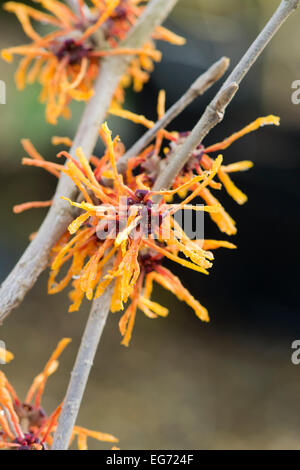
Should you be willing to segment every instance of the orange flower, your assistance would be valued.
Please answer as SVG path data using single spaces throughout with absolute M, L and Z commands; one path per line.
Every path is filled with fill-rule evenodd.
M 51 163 L 39 158 L 34 158 L 35 152 L 27 145 L 32 158 L 23 159 L 23 163 L 40 167 L 56 172 L 64 172 L 72 179 L 81 192 L 83 202 L 68 201 L 83 212 L 69 225 L 69 234 L 65 234 L 53 249 L 48 291 L 52 294 L 61 291 L 72 281 L 73 289 L 70 295 L 72 302 L 69 311 L 78 310 L 84 297 L 90 299 L 100 297 L 110 282 L 115 281 L 114 291 L 110 307 L 113 312 L 123 310 L 128 300 L 132 302 L 120 321 L 120 332 L 124 336 L 123 343 L 128 346 L 132 330 L 137 306 L 150 318 L 166 315 L 167 310 L 150 300 L 151 290 L 149 286 L 155 281 L 162 284 L 193 308 L 198 317 L 208 322 L 207 310 L 199 304 L 171 272 L 160 266 L 164 258 L 168 258 L 186 267 L 205 274 L 212 265 L 213 256 L 211 252 L 203 249 L 200 242 L 190 240 L 174 218 L 175 213 L 182 209 L 215 212 L 219 210 L 216 206 L 193 206 L 188 203 L 211 182 L 221 165 L 222 157 L 217 158 L 211 169 L 193 178 L 174 190 L 154 192 L 136 177 L 128 186 L 116 169 L 116 160 L 125 150 L 116 137 L 113 141 L 108 126 L 104 123 L 100 133 L 106 145 L 105 155 L 100 159 L 91 157 L 95 167 L 93 171 L 81 148 L 77 149 L 77 162 L 65 150 L 57 155 L 67 157 L 67 166 Z M 198 182 L 199 186 L 180 204 L 166 204 L 163 199 L 159 204 L 154 204 L 154 196 L 168 197 L 191 186 Z M 102 278 L 103 270 L 110 258 L 114 260 L 112 269 Z M 104 186 L 101 181 L 105 177 L 113 178 L 114 188 Z M 57 280 L 62 268 L 69 263 L 69 267 L 63 279 Z M 72 143 L 63 138 L 54 137 L 54 143 Z M 149 269 L 150 265 L 155 266 L 155 277 Z
M 46 103 L 46 120 L 55 125 L 59 116 L 70 117 L 70 111 L 68 105 L 72 99 L 87 101 L 93 94 L 93 83 L 98 74 L 101 58 L 109 55 L 124 54 L 136 55 L 115 93 L 114 102 L 118 105 L 123 102 L 123 87 L 129 85 L 132 79 L 135 90 L 139 91 L 148 79 L 149 73 L 153 68 L 153 61 L 160 61 L 161 53 L 155 49 L 151 41 L 141 49 L 122 49 L 118 47 L 119 42 L 125 38 L 129 30 L 143 11 L 143 1 L 129 0 L 93 0 L 93 7 L 89 8 L 82 0 L 78 0 L 78 13 L 74 13 L 68 6 L 57 0 L 37 0 L 49 12 L 46 13 L 21 3 L 11 2 L 5 3 L 4 7 L 7 11 L 15 13 L 19 20 L 26 35 L 32 40 L 31 44 L 2 49 L 2 56 L 4 60 L 11 62 L 15 54 L 23 56 L 16 74 L 16 81 L 18 89 L 23 89 L 27 83 L 33 83 L 38 80 L 42 86 L 40 100 Z M 184 43 L 181 38 L 160 27 L 155 31 L 155 38 L 165 39 L 176 44 Z M 38 34 L 31 24 L 32 20 L 37 21 L 50 26 L 50 32 L 44 36 Z M 100 34 L 105 47 L 101 48 L 95 47 L 94 34 Z
M 47 450 L 52 443 L 52 434 L 56 430 L 57 422 L 61 409 L 61 405 L 49 416 L 47 416 L 41 405 L 41 400 L 48 377 L 55 372 L 59 364 L 57 359 L 71 340 L 68 338 L 63 338 L 58 344 L 43 370 L 34 380 L 28 391 L 27 395 L 24 402 L 20 401 L 14 389 L 7 379 L 3 372 L 0 371 L 0 448 L 4 449 L 27 450 Z M 91 437 L 100 441 L 115 443 L 119 441 L 110 434 L 93 431 L 77 426 L 73 428 L 71 441 L 77 436 L 79 450 L 85 450 L 87 447 L 87 437 Z
M 48 289 L 49 294 L 59 292 L 72 282 L 73 288 L 70 294 L 71 301 L 70 312 L 78 310 L 85 295 L 89 300 L 100 297 L 111 282 L 115 282 L 111 305 L 112 312 L 122 310 L 130 303 L 120 320 L 119 326 L 123 339 L 122 344 L 129 345 L 137 308 L 141 310 L 150 318 L 167 315 L 168 310 L 150 299 L 153 282 L 157 282 L 172 292 L 191 307 L 203 322 L 209 319 L 207 311 L 182 285 L 179 279 L 161 265 L 165 258 L 207 275 L 212 265 L 213 255 L 211 251 L 220 247 L 235 248 L 234 244 L 221 240 L 206 240 L 201 237 L 193 241 L 189 238 L 173 216 L 180 210 L 200 210 L 208 213 L 221 230 L 230 235 L 236 232 L 235 223 L 210 190 L 220 190 L 223 184 L 228 193 L 240 204 L 246 202 L 246 197 L 229 178 L 228 173 L 249 169 L 253 164 L 247 160 L 226 166 L 222 164 L 222 155 L 213 160 L 208 154 L 226 148 L 239 137 L 266 124 L 279 124 L 279 119 L 273 115 L 258 119 L 224 141 L 209 147 L 199 146 L 192 154 L 189 161 L 175 180 L 171 190 L 154 192 L 151 188 L 160 169 L 170 157 L 176 146 L 182 143 L 188 133 L 169 132 L 162 129 L 157 133 L 155 143 L 129 160 L 126 175 L 120 175 L 117 170 L 117 160 L 125 151 L 117 136 L 114 141 L 106 124 L 102 125 L 100 133 L 107 147 L 103 158 L 91 157 L 92 168 L 81 149 L 77 149 L 77 161 L 64 151 L 57 155 L 67 157 L 66 166 L 44 161 L 27 143 L 26 147 L 32 159 L 23 159 L 23 163 L 45 168 L 53 173 L 64 172 L 72 179 L 81 193 L 81 201 L 68 202 L 82 211 L 69 227 L 69 233 L 65 234 L 53 249 Z M 143 116 L 138 116 L 127 111 L 112 109 L 113 114 L 127 118 L 151 128 L 155 124 Z M 164 113 L 165 93 L 160 91 L 158 103 L 158 116 L 162 117 Z M 159 155 L 164 138 L 171 142 L 164 160 Z M 71 141 L 66 138 L 54 137 L 53 143 L 71 145 Z M 199 195 L 207 205 L 196 206 L 189 204 Z M 168 204 L 177 193 L 184 200 L 179 204 Z M 19 206 L 18 211 L 31 206 L 36 207 L 43 204 L 35 202 Z M 112 267 L 103 278 L 104 267 L 111 258 Z M 104 186 L 106 177 L 114 182 L 113 187 Z M 64 266 L 69 266 L 63 278 L 58 278 Z M 158 196 L 161 200 L 158 205 L 153 202 Z M 214 181 L 217 176 L 220 182 Z

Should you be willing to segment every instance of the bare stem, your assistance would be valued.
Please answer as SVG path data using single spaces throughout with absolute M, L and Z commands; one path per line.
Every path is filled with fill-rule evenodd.
M 93 362 L 97 349 L 110 309 L 110 303 L 113 289 L 113 285 L 110 285 L 101 297 L 94 301 L 92 307 L 82 338 L 80 346 L 71 376 L 66 395 L 53 441 L 52 450 L 64 450 L 68 448 L 69 443 L 76 420 Z
M 79 14 L 79 4 L 77 0 L 66 0 L 66 2 L 70 9 L 77 15 Z
M 165 188 L 169 188 L 177 174 L 179 173 L 189 158 L 191 153 L 215 125 L 222 120 L 227 106 L 233 98 L 238 89 L 237 83 L 233 82 L 225 88 L 222 87 L 214 99 L 207 107 L 204 113 L 198 122 L 184 142 L 174 153 L 168 164 L 158 177 L 154 185 L 154 190 L 159 190 Z M 154 200 L 158 202 L 160 198 L 159 196 L 154 196 Z
M 41 273 L 47 266 L 50 250 L 64 232 L 73 218 L 72 213 L 66 202 L 61 199 L 62 194 L 71 199 L 76 199 L 77 189 L 71 180 L 66 176 L 62 174 L 50 209 L 35 238 L 29 245 L 16 265 L 2 284 L 0 290 L 0 324 L 8 316 L 10 312 L 20 304 L 26 294 L 32 287 Z M 105 117 L 116 87 L 127 68 L 132 56 L 115 56 L 104 59 L 101 63 L 101 71 L 94 87 L 95 94 L 87 104 L 79 126 L 70 152 L 75 158 L 75 151 L 80 145 L 87 156 L 91 155 L 95 146 L 98 135 L 98 130 Z M 121 43 L 120 47 L 128 47 L 140 48 L 147 40 L 156 26 L 163 22 L 178 0 L 151 0 L 142 15 L 133 28 L 126 40 Z
M 213 100 L 208 106 L 189 136 L 185 141 L 178 149 L 173 157 L 155 182 L 154 190 L 165 189 L 171 186 L 173 180 L 188 160 L 191 153 L 202 141 L 212 128 L 222 120 L 227 106 L 233 98 L 238 86 L 264 49 L 281 26 L 289 16 L 299 5 L 300 0 L 282 0 L 279 6 L 271 18 L 252 44 L 229 76 Z
M 280 4 L 268 22 L 236 66 L 225 82 L 223 87 L 228 86 L 230 83 L 235 82 L 239 84 L 268 44 L 279 29 L 288 18 L 299 6 L 300 0 L 282 0 Z
M 138 140 L 117 162 L 117 168 L 120 173 L 124 173 L 127 168 L 127 164 L 129 159 L 139 154 L 154 138 L 158 130 L 164 128 L 177 116 L 193 101 L 199 96 L 203 94 L 218 80 L 222 77 L 228 68 L 230 62 L 227 57 L 223 57 L 216 62 L 205 72 L 199 76 L 177 102 L 172 105 L 172 106 L 161 119 Z

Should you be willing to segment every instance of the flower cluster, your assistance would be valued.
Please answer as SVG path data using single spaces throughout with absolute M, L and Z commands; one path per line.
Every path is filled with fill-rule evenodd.
M 71 340 L 68 338 L 63 338 L 58 344 L 47 363 L 42 372 L 35 377 L 32 384 L 29 389 L 24 402 L 19 399 L 14 389 L 2 371 L 0 371 L 0 449 L 29 450 L 46 450 L 52 445 L 52 435 L 56 429 L 58 417 L 59 417 L 62 405 L 59 405 L 53 413 L 48 417 L 41 404 L 41 400 L 48 377 L 55 372 L 59 364 L 57 359 Z M 110 434 L 93 431 L 74 425 L 70 445 L 75 437 L 77 438 L 78 450 L 87 450 L 87 438 L 90 437 L 100 441 L 112 443 L 117 443 L 119 440 Z
M 135 91 L 140 91 L 153 68 L 153 61 L 160 61 L 161 53 L 155 49 L 153 41 L 149 41 L 142 49 L 131 49 L 118 47 L 143 11 L 145 2 L 141 0 L 93 0 L 91 9 L 82 0 L 78 0 L 78 7 L 76 12 L 72 11 L 67 5 L 57 0 L 37 0 L 47 13 L 21 3 L 11 2 L 5 3 L 4 7 L 7 11 L 15 13 L 19 20 L 26 35 L 32 40 L 31 44 L 2 49 L 2 56 L 6 61 L 11 62 L 15 54 L 23 56 L 16 74 L 16 81 L 18 89 L 23 89 L 27 83 L 40 82 L 42 89 L 39 100 L 46 103 L 46 118 L 49 123 L 56 124 L 59 116 L 70 117 L 69 103 L 73 100 L 88 100 L 93 94 L 93 84 L 100 70 L 102 58 L 111 55 L 127 54 L 135 56 L 115 92 L 114 103 L 120 105 L 123 101 L 123 88 L 133 83 Z M 183 44 L 185 40 L 159 25 L 153 35 L 153 39 L 162 39 L 178 45 Z M 50 27 L 46 35 L 42 36 L 32 27 L 32 19 Z
M 180 210 L 192 210 L 208 212 L 223 233 L 232 234 L 236 232 L 235 223 L 217 199 L 212 195 L 211 190 L 220 190 L 223 184 L 229 194 L 239 203 L 245 202 L 246 197 L 234 184 L 227 173 L 250 168 L 251 162 L 245 161 L 226 166 L 222 164 L 222 155 L 214 159 L 209 154 L 227 147 L 239 137 L 265 124 L 278 124 L 279 120 L 274 115 L 258 119 L 222 142 L 205 148 L 201 145 L 192 154 L 188 163 L 175 180 L 170 190 L 154 191 L 153 186 L 157 173 L 188 133 L 171 133 L 165 130 L 158 130 L 155 142 L 129 161 L 125 176 L 118 173 L 117 162 L 125 151 L 117 136 L 113 141 L 106 123 L 102 125 L 100 134 L 106 145 L 106 151 L 102 158 L 92 157 L 89 162 L 79 147 L 76 152 L 77 160 L 64 150 L 57 155 L 68 158 L 65 166 L 43 160 L 28 141 L 22 142 L 32 158 L 23 159 L 23 163 L 44 168 L 57 175 L 62 171 L 71 178 L 81 192 L 78 200 L 68 202 L 81 211 L 52 251 L 51 269 L 48 288 L 49 293 L 53 294 L 62 290 L 71 282 L 73 287 L 70 296 L 72 302 L 69 311 L 78 310 L 85 295 L 90 300 L 101 296 L 109 284 L 114 283 L 111 305 L 112 313 L 126 308 L 118 324 L 123 337 L 122 344 L 129 345 L 138 308 L 149 318 L 167 315 L 169 310 L 150 299 L 154 281 L 170 291 L 190 306 L 202 321 L 209 321 L 208 311 L 189 292 L 175 275 L 162 264 L 165 258 L 207 275 L 214 257 L 211 251 L 219 247 L 236 248 L 233 244 L 223 240 L 190 239 L 177 221 L 175 215 Z M 119 109 L 118 114 L 151 127 L 154 123 L 143 117 Z M 170 142 L 164 153 L 164 158 L 159 156 L 164 137 Z M 36 202 L 18 206 L 15 210 L 20 211 L 31 206 L 38 207 L 40 203 Z M 164 96 L 161 92 L 159 99 L 159 118 L 163 113 Z M 189 204 L 199 195 L 206 205 L 195 205 Z M 67 138 L 54 138 L 54 143 L 72 144 Z M 178 205 L 170 202 L 176 194 L 182 199 Z M 113 185 L 106 185 L 107 181 L 113 181 Z
M 193 186 L 180 189 L 180 186 L 189 181 L 197 175 L 201 175 L 212 168 L 214 161 L 210 154 L 227 149 L 233 142 L 247 134 L 256 130 L 260 127 L 267 125 L 279 125 L 279 117 L 273 115 L 257 118 L 257 119 L 221 142 L 206 147 L 201 143 L 190 156 L 188 162 L 177 176 L 173 182 L 173 189 L 178 188 L 178 194 L 181 198 L 185 198 L 189 189 L 195 190 L 200 183 L 195 182 Z M 140 155 L 128 162 L 127 179 L 131 180 L 137 167 L 141 169 L 139 176 L 140 183 L 151 186 L 158 175 L 163 170 L 178 146 L 182 144 L 189 135 L 189 131 L 168 133 L 165 129 L 161 129 L 156 136 L 155 144 L 151 145 Z M 209 215 L 217 225 L 220 231 L 229 235 L 234 235 L 237 231 L 235 222 L 225 210 L 217 198 L 212 194 L 210 189 L 220 190 L 223 186 L 229 195 L 239 204 L 243 204 L 247 201 L 247 197 L 234 183 L 230 177 L 230 173 L 247 170 L 254 165 L 251 161 L 246 160 L 222 166 L 216 171 L 219 182 L 211 181 L 207 187 L 200 189 L 198 194 L 208 206 L 218 205 L 219 210 Z M 109 113 L 127 119 L 151 129 L 155 123 L 142 115 L 138 115 L 122 109 L 111 108 Z M 165 112 L 165 93 L 161 91 L 158 98 L 158 119 L 162 118 Z M 159 155 L 164 137 L 170 139 L 170 144 L 163 151 L 165 157 L 163 161 Z M 173 199 L 170 195 L 166 200 Z

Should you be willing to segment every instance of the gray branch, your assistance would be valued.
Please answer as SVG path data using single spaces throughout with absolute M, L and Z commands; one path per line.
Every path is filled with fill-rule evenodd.
M 236 66 L 223 85 L 211 103 L 209 104 L 204 113 L 190 134 L 179 148 L 164 170 L 159 176 L 154 185 L 154 190 L 166 189 L 170 187 L 175 177 L 181 170 L 188 160 L 191 153 L 202 141 L 212 128 L 222 120 L 227 106 L 232 99 L 240 83 L 280 27 L 294 10 L 299 6 L 300 0 L 283 0 L 271 18 Z
M 72 211 L 67 203 L 61 199 L 62 195 L 74 200 L 79 193 L 72 181 L 67 176 L 62 175 L 58 184 L 53 203 L 36 236 L 29 245 L 16 265 L 0 287 L 0 324 L 9 315 L 11 311 L 19 305 L 27 293 L 34 285 L 38 277 L 48 264 L 49 254 L 52 247 L 66 230 L 68 225 L 73 219 Z M 128 56 L 115 56 L 104 59 L 101 63 L 101 72 L 94 86 L 95 94 L 87 104 L 77 131 L 70 153 L 76 158 L 75 153 L 76 148 L 81 146 L 85 154 L 89 157 L 92 153 L 98 137 L 98 130 L 105 117 L 116 87 L 125 72 L 132 57 Z M 156 26 L 162 23 L 178 0 L 151 0 L 144 12 L 131 31 L 126 40 L 121 43 L 120 47 L 130 47 L 139 48 L 143 46 Z
M 120 174 L 126 172 L 128 160 L 134 156 L 138 155 L 154 138 L 158 130 L 165 128 L 177 116 L 193 101 L 199 96 L 203 94 L 218 80 L 224 75 L 229 65 L 229 58 L 223 57 L 213 64 L 207 71 L 200 75 L 197 79 L 181 97 L 152 128 L 147 131 L 117 162 L 117 168 Z
M 54 436 L 52 450 L 66 450 L 69 444 L 73 428 L 75 424 L 92 365 L 97 349 L 110 309 L 110 303 L 113 290 L 113 282 L 105 291 L 103 295 L 93 302 L 92 308 L 82 338 L 80 346 L 71 376 L 66 395 L 58 423 L 57 429 Z
M 204 113 L 183 144 L 179 146 L 165 168 L 158 177 L 153 188 L 156 191 L 162 189 L 168 188 L 171 186 L 174 179 L 188 161 L 192 151 L 201 143 L 203 139 L 217 123 L 221 122 L 224 116 L 225 110 L 228 104 L 230 103 L 238 89 L 238 84 L 234 82 L 224 88 L 222 87 L 220 91 L 212 102 L 207 107 Z M 156 195 L 154 199 L 157 203 L 160 198 Z

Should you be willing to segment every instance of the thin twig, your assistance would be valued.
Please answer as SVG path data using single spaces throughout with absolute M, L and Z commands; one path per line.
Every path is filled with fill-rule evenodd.
M 50 250 L 65 231 L 73 217 L 72 212 L 66 202 L 61 199 L 62 195 L 74 200 L 78 193 L 74 184 L 67 176 L 62 175 L 56 190 L 52 205 L 34 240 L 31 242 L 18 262 L 1 286 L 0 291 L 0 324 L 8 316 L 10 312 L 20 304 L 26 294 L 32 287 L 41 273 L 47 266 Z M 75 157 L 75 149 L 80 146 L 88 157 L 92 154 L 98 135 L 99 126 L 104 119 L 115 90 L 121 78 L 125 73 L 132 56 L 115 56 L 104 59 L 101 63 L 101 71 L 94 87 L 94 95 L 86 106 L 70 152 Z M 133 28 L 126 40 L 121 43 L 120 47 L 128 48 L 132 47 L 139 48 L 143 46 L 156 26 L 162 23 L 178 0 L 151 0 L 142 15 Z
M 172 106 L 160 120 L 156 122 L 154 126 L 145 133 L 117 162 L 117 168 L 119 173 L 124 173 L 127 168 L 127 164 L 129 159 L 139 154 L 154 138 L 158 130 L 164 128 L 177 116 L 193 101 L 199 96 L 203 94 L 218 80 L 222 77 L 228 68 L 230 62 L 227 57 L 223 57 L 216 62 L 205 72 L 199 76 L 177 102 L 172 105 Z
M 175 177 L 181 170 L 190 157 L 192 151 L 201 143 L 203 139 L 217 123 L 221 122 L 224 116 L 225 110 L 228 104 L 230 103 L 238 89 L 238 83 L 233 82 L 225 88 L 222 87 L 214 99 L 207 107 L 204 113 L 189 135 L 173 154 L 165 168 L 158 177 L 153 188 L 155 191 L 170 187 Z M 154 196 L 154 201 L 158 202 L 160 198 L 159 196 Z
M 207 107 L 204 113 L 185 141 L 178 149 L 173 157 L 157 179 L 154 186 L 154 190 L 166 189 L 170 187 L 173 181 L 176 176 L 187 162 L 191 153 L 202 141 L 212 128 L 223 119 L 225 110 L 228 105 L 235 94 L 234 90 L 240 83 L 262 52 L 274 35 L 289 16 L 299 5 L 300 0 L 283 0 L 271 18 L 252 44 L 229 76 L 213 100 Z
M 110 305 L 113 288 L 113 283 L 106 290 L 102 296 L 93 302 L 92 308 L 82 338 L 80 346 L 71 376 L 66 395 L 61 412 L 57 429 L 53 441 L 52 450 L 64 450 L 68 448 L 73 428 L 74 427 L 82 399 L 89 375 L 97 349 L 110 309 Z
M 76 0 L 66 0 L 66 2 L 70 9 L 77 15 L 79 14 L 79 2 Z M 86 8 L 86 5 L 85 6 Z
M 299 6 L 300 0 L 282 0 L 280 4 L 268 22 L 252 44 L 246 52 L 232 72 L 228 77 L 223 86 L 224 87 L 229 85 L 230 83 L 235 82 L 239 84 L 268 44 L 279 29 L 288 18 Z

